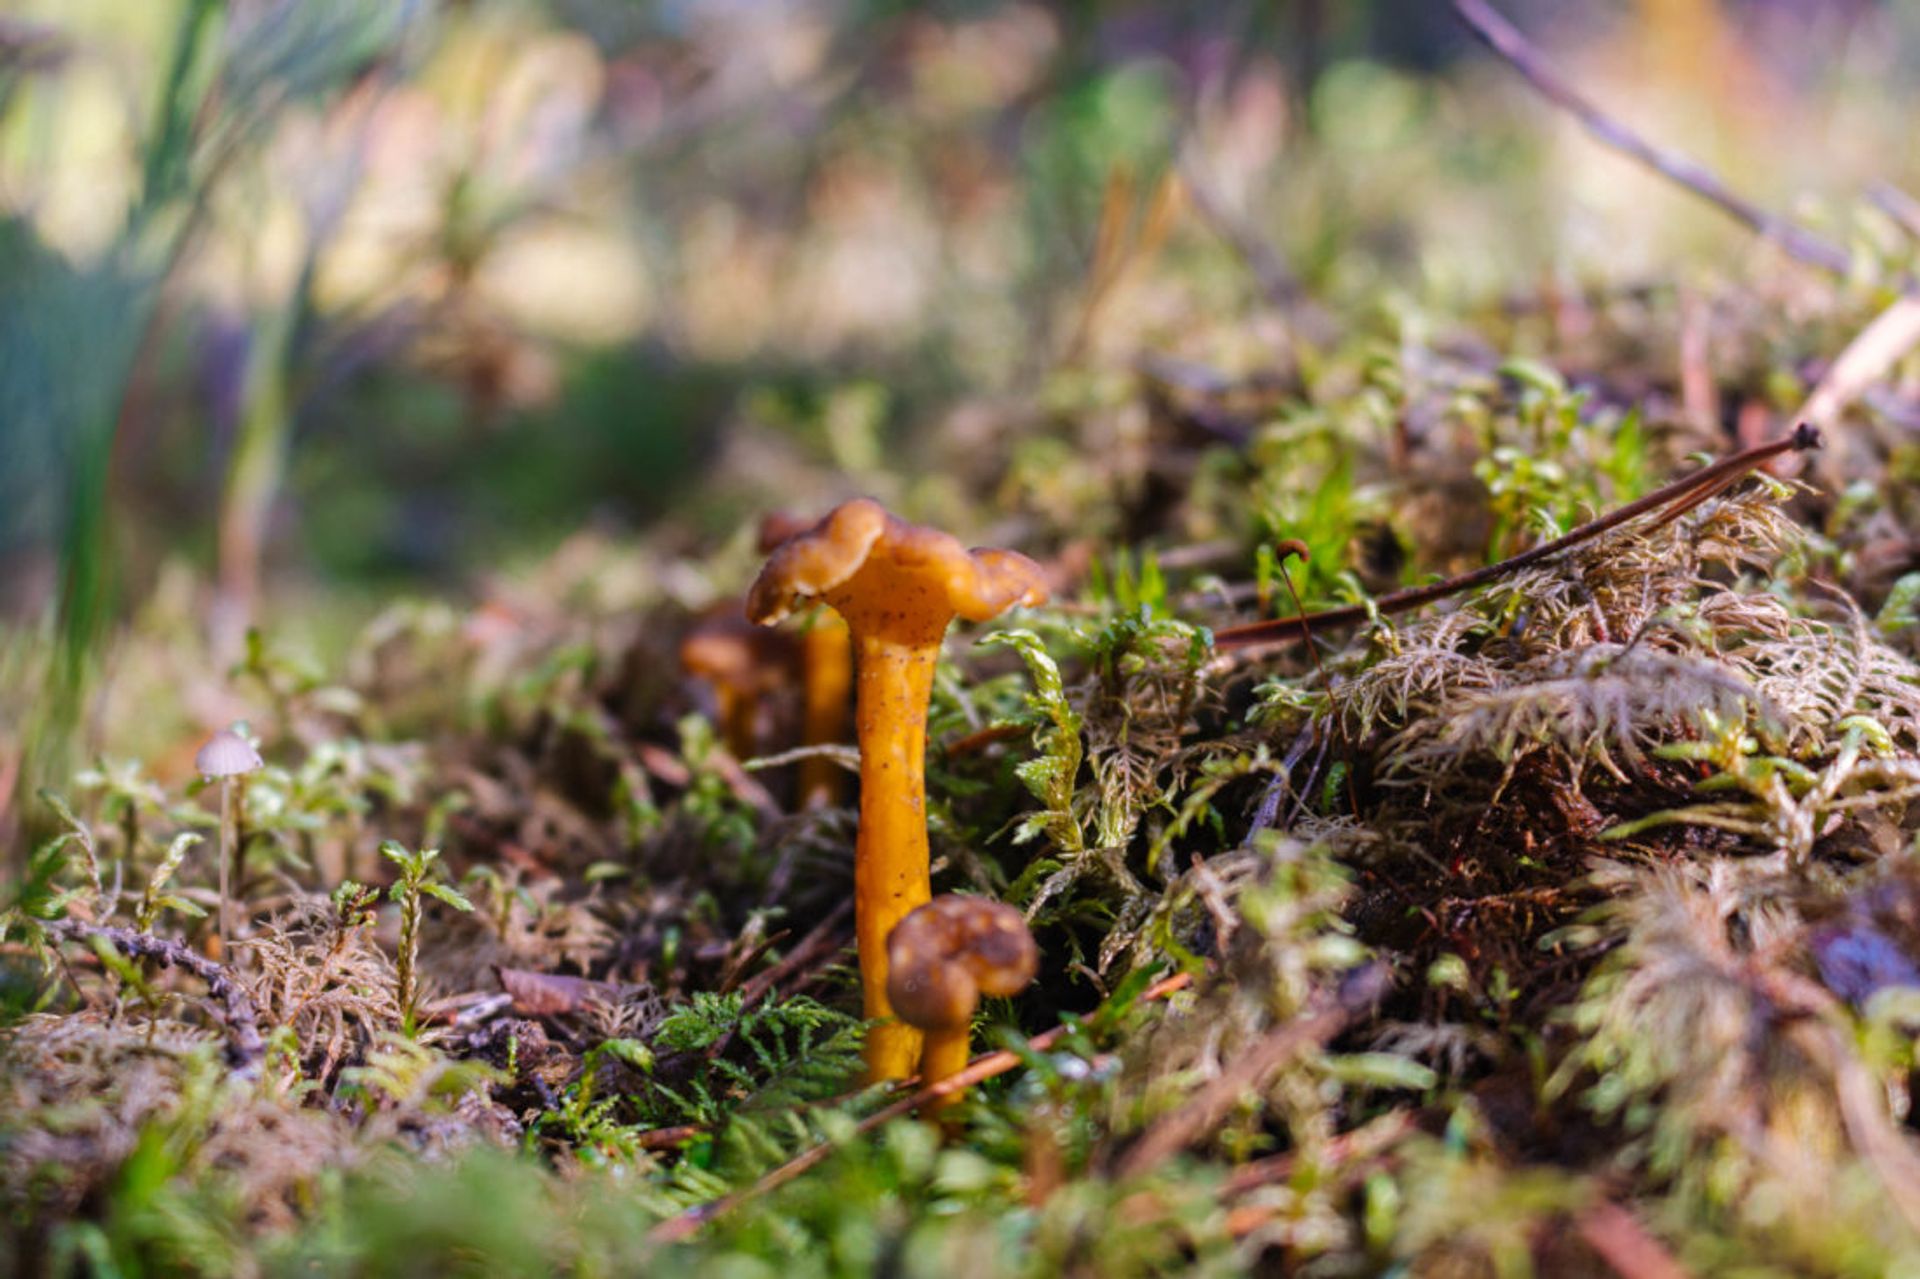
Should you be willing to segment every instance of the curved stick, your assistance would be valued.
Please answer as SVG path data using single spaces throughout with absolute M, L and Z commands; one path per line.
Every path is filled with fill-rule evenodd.
M 69 919 L 37 921 L 49 935 L 64 941 L 104 940 L 129 958 L 151 959 L 164 966 L 178 967 L 201 979 L 227 1032 L 227 1056 L 232 1067 L 245 1072 L 264 1057 L 265 1047 L 254 1006 L 246 991 L 228 969 L 190 949 L 185 943 L 119 927 L 87 924 Z
M 1451 0 L 1451 7 L 1479 40 L 1511 65 L 1541 94 L 1574 117 L 1596 139 L 1705 199 L 1799 261 L 1844 278 L 1851 265 L 1847 252 L 1786 218 L 1766 211 L 1738 194 L 1697 160 L 1654 144 L 1604 113 L 1557 73 L 1538 48 L 1485 0 Z
M 1803 422 L 1787 437 L 1738 452 L 1610 512 L 1555 539 L 1506 559 L 1449 579 L 1388 594 L 1367 605 L 1351 605 L 1310 614 L 1231 627 L 1214 632 L 1216 648 L 1227 651 L 1296 641 L 1328 629 L 1363 621 L 1372 615 L 1404 612 L 1503 578 L 1554 556 L 1650 512 L 1660 511 L 1664 523 L 1734 484 L 1756 468 L 1782 454 L 1821 448 L 1820 431 Z

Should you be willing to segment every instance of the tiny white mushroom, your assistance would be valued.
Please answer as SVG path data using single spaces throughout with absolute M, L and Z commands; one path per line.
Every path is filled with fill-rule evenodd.
M 239 733 L 230 728 L 217 733 L 200 748 L 195 757 L 195 768 L 204 778 L 217 779 L 247 773 L 262 767 L 263 761 L 257 750 Z
M 214 734 L 195 754 L 195 767 L 204 778 L 220 781 L 222 789 L 222 816 L 218 876 L 220 901 L 217 922 L 222 958 L 226 956 L 228 929 L 229 869 L 237 860 L 237 832 L 240 812 L 232 779 L 263 767 L 263 760 L 253 745 L 233 727 Z

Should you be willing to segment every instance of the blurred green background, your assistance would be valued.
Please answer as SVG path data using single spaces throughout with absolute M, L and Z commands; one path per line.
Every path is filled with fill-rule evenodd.
M 582 527 L 694 547 L 727 538 L 746 511 L 875 490 L 932 511 L 960 507 L 970 423 L 1153 351 L 1189 355 L 1206 316 L 1208 363 L 1242 374 L 1268 357 L 1262 295 L 1291 289 L 1361 323 L 1550 290 L 1680 286 L 1742 268 L 1765 249 L 1689 197 L 1597 147 L 1477 48 L 1441 2 L 1101 4 L 568 0 L 19 0 L 0 8 L 0 659 L 13 768 L 42 731 L 69 737 L 110 638 L 159 589 L 230 660 L 266 613 L 360 617 L 396 586 L 468 593 L 500 566 L 547 554 Z M 1920 10 L 1859 0 L 1647 0 L 1599 5 L 1535 0 L 1505 7 L 1576 80 L 1625 120 L 1701 157 L 1755 198 L 1869 250 L 1900 238 L 1861 196 L 1870 182 L 1920 182 L 1911 142 Z M 1262 275 L 1228 241 L 1270 250 Z M 1010 457 L 966 459 L 991 478 Z

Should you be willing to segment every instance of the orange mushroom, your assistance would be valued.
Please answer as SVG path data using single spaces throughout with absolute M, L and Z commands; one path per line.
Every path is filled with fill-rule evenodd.
M 1040 567 L 1019 553 L 993 549 L 967 550 L 949 534 L 902 521 L 868 498 L 841 504 L 811 528 L 776 548 L 750 590 L 746 615 L 757 624 L 772 625 L 810 601 L 825 602 L 847 622 L 856 658 L 856 732 L 861 758 L 860 817 L 855 856 L 856 929 L 866 1017 L 877 1022 L 866 1045 L 869 1076 L 876 1081 L 910 1074 L 922 1043 L 918 1029 L 894 1022 L 887 996 L 885 940 L 902 917 L 931 897 L 925 805 L 926 722 L 933 676 L 942 637 L 954 616 L 984 622 L 1011 607 L 1039 604 L 1047 598 Z
M 897 1017 L 926 1035 L 919 1068 L 923 1084 L 932 1085 L 964 1069 L 969 1059 L 971 1021 L 981 995 L 1010 996 L 1025 988 L 1038 971 L 1038 949 L 1021 913 L 1009 905 L 984 898 L 945 894 L 912 911 L 893 930 L 888 940 L 888 994 Z M 957 1091 L 935 1104 L 941 1108 L 955 1103 L 961 1094 Z
M 801 745 L 810 747 L 845 742 L 852 681 L 851 639 L 845 622 L 827 609 L 814 609 L 804 619 L 804 629 L 800 631 L 800 659 L 803 697 Z M 843 793 L 843 772 L 834 760 L 816 755 L 802 759 L 798 772 L 798 794 L 803 807 L 836 807 Z M 773 512 L 763 517 L 759 531 L 760 551 L 770 553 L 811 526 L 787 512 Z
M 730 608 L 713 610 L 685 635 L 678 650 L 681 665 L 686 674 L 706 681 L 713 690 L 721 739 L 736 759 L 748 759 L 759 752 L 760 722 L 766 699 L 791 679 L 797 656 L 793 638 L 783 633 L 771 633 L 748 624 Z

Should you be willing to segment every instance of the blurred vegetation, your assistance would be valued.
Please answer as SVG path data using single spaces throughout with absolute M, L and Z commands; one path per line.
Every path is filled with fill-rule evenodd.
M 18 0 L 0 13 L 0 836 L 9 851 L 0 940 L 0 1241 L 17 1273 L 961 1273 L 1630 1274 L 1633 1256 L 1708 1273 L 1889 1275 L 1920 1267 L 1920 1153 L 1912 1120 L 1920 800 L 1920 364 L 1905 346 L 1835 414 L 1806 482 L 1762 478 L 1672 520 L 1633 526 L 1456 604 L 1252 656 L 1215 647 L 1216 628 L 1359 601 L 1502 558 L 1650 491 L 1691 462 L 1781 436 L 1838 356 L 1916 274 L 1918 13 L 1865 0 L 1510 4 L 1511 14 L 1595 100 L 1846 250 L 1847 271 L 1823 276 L 1578 132 L 1434 4 L 631 3 L 626 0 Z M 720 734 L 715 690 L 680 670 L 676 645 L 706 615 L 738 609 L 765 512 L 817 513 L 853 494 L 1045 563 L 1056 602 L 950 638 L 932 705 L 928 806 L 939 888 L 998 895 L 1028 913 L 1046 958 L 1035 988 L 984 1012 L 977 1041 L 1018 1055 L 939 1129 L 859 1087 L 858 997 L 846 948 L 853 808 L 799 808 L 790 758 L 799 692 L 770 691 L 743 747 Z M 237 933 L 223 946 L 218 791 L 193 780 L 198 743 L 239 720 L 267 761 L 238 784 Z M 825 1142 L 825 1160 L 777 1188 L 758 1179 Z

